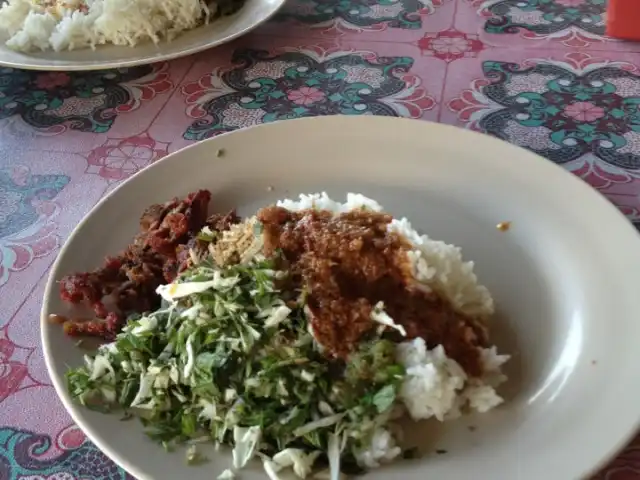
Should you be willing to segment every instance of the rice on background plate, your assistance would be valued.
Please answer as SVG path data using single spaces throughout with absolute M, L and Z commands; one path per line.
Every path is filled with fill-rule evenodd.
M 171 40 L 181 33 L 208 22 L 218 13 L 218 5 L 214 2 L 209 3 L 201 0 L 6 0 L 0 8 L 0 30 L 9 38 L 5 41 L 8 48 L 23 52 L 52 50 L 57 51 L 93 48 L 99 45 L 108 44 L 131 46 L 150 41 L 156 43 L 163 39 Z

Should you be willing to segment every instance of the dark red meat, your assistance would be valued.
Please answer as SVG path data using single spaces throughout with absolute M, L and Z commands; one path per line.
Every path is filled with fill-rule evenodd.
M 233 211 L 226 215 L 214 215 L 208 218 L 208 206 L 211 196 L 208 190 L 198 190 L 181 200 L 177 198 L 163 204 L 152 205 L 145 210 L 140 219 L 140 231 L 129 246 L 117 256 L 106 258 L 103 266 L 93 271 L 73 274 L 63 278 L 60 282 L 60 292 L 62 300 L 75 304 L 86 304 L 94 310 L 97 320 L 68 320 L 64 322 L 65 332 L 73 336 L 87 335 L 100 337 L 110 340 L 120 331 L 127 316 L 133 313 L 141 313 L 156 309 L 160 306 L 160 297 L 154 292 L 159 285 L 173 281 L 190 260 L 188 253 L 188 248 L 197 244 L 196 236 L 205 224 L 215 231 L 229 228 L 231 224 L 240 221 Z

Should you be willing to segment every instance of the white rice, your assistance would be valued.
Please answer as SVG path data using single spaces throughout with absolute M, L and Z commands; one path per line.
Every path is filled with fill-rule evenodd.
M 399 395 L 412 419 L 419 420 L 434 418 L 441 421 L 458 418 L 461 414 L 461 409 L 467 407 L 471 410 L 484 413 L 502 403 L 503 399 L 496 393 L 495 388 L 507 379 L 500 371 L 500 366 L 510 358 L 506 355 L 497 355 L 495 347 L 483 349 L 482 354 L 485 375 L 480 379 L 469 379 L 459 364 L 454 360 L 447 357 L 443 347 L 439 346 L 430 351 L 421 337 L 398 345 L 397 352 L 398 361 L 406 368 L 406 377 L 401 387 Z
M 484 377 L 470 379 L 456 361 L 448 357 L 442 345 L 429 351 L 422 337 L 398 345 L 396 354 L 398 360 L 406 369 L 407 375 L 399 391 L 399 396 L 411 418 L 415 420 L 421 420 L 433 418 L 442 421 L 459 417 L 464 409 L 485 413 L 504 401 L 494 389 L 508 378 L 499 369 L 509 359 L 509 355 L 499 355 L 494 347 L 481 350 Z M 480 284 L 473 270 L 473 262 L 463 260 L 460 248 L 419 234 L 406 218 L 392 220 L 388 229 L 405 237 L 415 249 L 408 253 L 414 278 L 427 289 L 432 289 L 447 298 L 459 312 L 485 320 L 494 313 L 494 302 L 487 288 Z M 276 204 L 292 211 L 310 209 L 327 210 L 337 214 L 363 208 L 378 212 L 384 211 L 376 201 L 359 194 L 348 193 L 345 203 L 337 202 L 328 197 L 326 193 L 301 195 L 298 201 L 286 199 Z M 370 446 L 357 454 L 357 461 L 364 467 L 372 468 L 392 459 L 400 453 L 394 439 L 388 431 L 379 428 L 373 436 Z
M 161 38 L 171 39 L 186 30 L 192 29 L 204 22 L 208 21 L 211 14 L 215 13 L 215 4 L 207 4 L 201 0 L 48 0 L 52 6 L 44 6 L 45 0 L 6 0 L 0 9 L 0 30 L 7 39 L 6 44 L 9 48 L 26 52 L 37 50 L 74 50 L 104 44 L 126 45 L 133 46 L 150 40 L 157 43 Z

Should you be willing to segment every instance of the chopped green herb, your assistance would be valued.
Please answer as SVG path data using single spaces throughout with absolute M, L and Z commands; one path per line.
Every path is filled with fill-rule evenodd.
M 206 460 L 194 446 L 204 441 L 233 446 L 234 451 L 234 469 L 226 478 L 258 455 L 265 460 L 265 468 L 290 468 L 302 472 L 310 471 L 321 452 L 332 451 L 331 461 L 345 468 L 357 466 L 356 454 L 369 444 L 377 427 L 387 422 L 406 371 L 395 359 L 395 344 L 378 336 L 361 345 L 348 361 L 331 360 L 324 356 L 309 330 L 304 310 L 308 291 L 288 292 L 288 296 L 278 290 L 273 261 L 260 257 L 245 264 L 218 268 L 210 258 L 205 258 L 182 273 L 175 283 L 160 289 L 165 300 L 161 309 L 131 318 L 112 344 L 100 347 L 95 354 L 86 357 L 86 366 L 68 371 L 67 381 L 70 394 L 81 404 L 106 411 L 112 410 L 135 411 L 150 438 L 162 444 L 169 451 L 177 444 L 189 443 L 187 458 L 188 464 L 197 464 Z M 205 230 L 200 240 L 215 241 Z M 285 302 L 282 297 L 299 300 Z
M 391 384 L 384 387 L 375 394 L 373 398 L 373 402 L 376 407 L 378 412 L 382 413 L 388 410 L 393 404 L 395 400 L 396 396 L 395 386 Z

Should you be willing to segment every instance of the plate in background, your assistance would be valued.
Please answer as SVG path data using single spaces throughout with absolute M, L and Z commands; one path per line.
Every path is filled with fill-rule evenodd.
M 505 369 L 511 380 L 501 389 L 508 401 L 488 414 L 443 424 L 428 422 L 414 431 L 427 451 L 446 450 L 446 455 L 428 455 L 422 460 L 402 462 L 368 474 L 366 480 L 390 478 L 456 480 L 470 477 L 495 480 L 571 480 L 587 476 L 615 453 L 634 434 L 640 418 L 640 360 L 639 337 L 640 235 L 616 208 L 585 183 L 545 159 L 494 138 L 440 124 L 375 116 L 345 117 L 336 116 L 277 122 L 222 135 L 178 151 L 138 173 L 98 204 L 72 233 L 51 271 L 42 309 L 42 339 L 47 366 L 56 390 L 72 417 L 100 449 L 140 480 L 213 479 L 230 464 L 228 453 L 207 452 L 212 461 L 200 467 L 188 467 L 179 453 L 168 454 L 145 437 L 138 422 L 120 422 L 118 418 L 86 410 L 73 403 L 64 385 L 66 367 L 80 365 L 83 354 L 58 326 L 46 322 L 49 313 L 69 313 L 58 297 L 56 281 L 66 274 L 97 268 L 106 254 L 121 250 L 137 231 L 139 214 L 149 205 L 202 188 L 211 189 L 213 212 L 236 207 L 245 215 L 280 198 L 325 190 L 335 198 L 353 190 L 375 198 L 393 214 L 407 216 L 416 227 L 434 238 L 460 245 L 466 258 L 475 260 L 478 277 L 494 294 L 498 311 L 492 334 L 501 352 L 514 355 Z M 241 472 L 244 480 L 267 478 L 259 467 Z M 495 227 L 501 221 L 513 222 L 506 233 Z
M 4 41 L 0 42 L 0 65 L 7 67 L 34 70 L 61 71 L 82 71 L 128 67 L 170 60 L 190 55 L 228 42 L 247 33 L 266 21 L 284 4 L 286 0 L 247 0 L 242 8 L 232 15 L 220 18 L 210 23 L 182 33 L 171 42 L 163 41 L 157 44 L 147 42 L 133 47 L 109 45 L 102 45 L 93 50 L 89 48 L 62 52 L 49 51 L 24 53 L 15 51 L 5 46 Z

